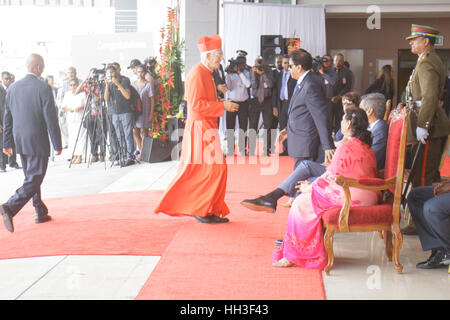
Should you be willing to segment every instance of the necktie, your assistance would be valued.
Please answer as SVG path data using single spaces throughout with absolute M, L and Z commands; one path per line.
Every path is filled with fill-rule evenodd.
M 287 87 L 288 73 L 283 71 L 283 80 L 281 96 L 281 100 L 287 100 L 288 98 L 288 91 Z

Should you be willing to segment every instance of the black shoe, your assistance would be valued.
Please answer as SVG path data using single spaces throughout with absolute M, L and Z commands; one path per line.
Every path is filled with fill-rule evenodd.
M 47 222 L 51 220 L 53 218 L 47 214 L 45 215 L 39 216 L 35 218 L 35 223 L 38 224 Z
M 10 164 L 9 167 L 12 168 L 17 169 L 21 169 L 21 167 L 16 163 L 12 163 L 14 164 Z
M 214 215 L 213 215 L 211 216 L 210 216 L 212 221 L 215 223 L 228 223 L 229 221 L 229 219 L 227 218 L 222 218 L 218 216 Z
M 124 166 L 130 166 L 135 164 L 136 163 L 135 160 L 131 159 L 127 160 L 127 161 Z
M 447 251 L 447 253 L 442 250 L 434 250 L 431 255 L 427 261 L 423 262 L 417 264 L 416 267 L 420 269 L 430 269 L 439 268 L 444 266 L 449 263 L 450 263 L 450 255 Z
M 278 155 L 280 156 L 288 156 L 288 152 L 284 151 L 283 152 Z
M 195 219 L 201 223 L 214 223 L 214 220 L 213 222 L 212 216 L 200 217 L 202 216 L 194 216 Z
M 2 173 L 6 172 L 6 168 L 0 167 L 0 173 Z
M 277 203 L 272 201 L 271 200 L 264 197 L 265 196 L 261 196 L 255 199 L 247 199 L 242 201 L 241 204 L 242 205 L 247 208 L 254 211 L 263 211 L 271 213 L 275 213 L 276 209 Z
M 0 205 L 0 213 L 2 214 L 3 218 L 4 224 L 7 230 L 12 233 L 14 232 L 14 228 L 12 218 L 8 211 L 7 210 L 3 205 Z

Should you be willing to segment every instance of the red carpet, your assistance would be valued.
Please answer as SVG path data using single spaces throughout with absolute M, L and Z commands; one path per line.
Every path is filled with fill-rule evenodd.
M 136 299 L 180 300 L 215 299 L 223 300 L 238 299 L 326 299 L 320 271 L 297 268 L 275 268 L 271 266 L 274 241 L 283 237 L 289 209 L 280 208 L 275 215 L 250 211 L 239 204 L 242 199 L 255 197 L 273 190 L 292 170 L 293 161 L 288 157 L 248 158 L 235 157 L 227 159 L 235 164 L 229 164 L 228 185 L 226 200 L 231 210 L 230 223 L 222 225 L 201 225 L 191 218 L 173 218 L 163 214 L 155 215 L 153 210 L 163 191 L 154 191 L 102 194 L 45 200 L 54 221 L 40 225 L 34 225 L 34 211 L 30 203 L 14 220 L 16 232 L 10 235 L 4 228 L 0 228 L 0 259 L 63 255 L 155 255 L 163 256 Z
M 161 196 L 161 191 L 118 193 L 81 196 L 58 199 L 45 200 L 53 219 L 51 222 L 38 225 L 34 224 L 34 210 L 30 203 L 14 218 L 15 232 L 11 234 L 2 226 L 0 230 L 0 259 L 42 256 L 69 255 L 161 255 L 180 227 L 191 219 L 186 218 L 174 219 L 164 215 L 156 215 L 152 213 L 152 208 Z
M 325 299 L 325 295 L 320 271 L 297 268 L 275 268 L 271 266 L 274 241 L 283 237 L 289 209 L 281 208 L 274 214 L 252 212 L 242 207 L 239 202 L 246 198 L 251 198 L 272 191 L 292 170 L 293 162 L 287 157 L 271 159 L 279 162 L 279 171 L 277 175 L 260 176 L 260 165 L 229 166 L 228 187 L 226 201 L 230 208 L 230 223 L 222 225 L 204 225 L 196 223 L 188 223 L 181 228 L 172 241 L 136 299 L 173 300 L 241 300 L 253 299 L 260 300 L 311 299 Z

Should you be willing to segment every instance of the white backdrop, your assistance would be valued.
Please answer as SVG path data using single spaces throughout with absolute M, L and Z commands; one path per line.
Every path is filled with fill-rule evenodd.
M 255 58 L 260 55 L 260 35 L 281 35 L 286 38 L 300 38 L 301 42 L 301 47 L 311 53 L 313 57 L 317 55 L 322 55 L 326 53 L 326 39 L 325 10 L 324 6 L 283 5 L 224 2 L 223 6 L 224 12 L 221 27 L 221 34 L 223 41 L 225 60 L 226 65 L 228 60 L 236 55 L 236 50 L 242 49 L 248 52 L 247 61 L 249 65 L 253 65 Z

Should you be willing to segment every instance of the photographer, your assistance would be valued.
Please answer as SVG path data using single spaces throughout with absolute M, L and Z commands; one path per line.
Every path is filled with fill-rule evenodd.
M 91 158 L 91 163 L 100 162 L 104 162 L 106 151 L 106 134 L 107 128 L 105 114 L 102 104 L 101 95 L 104 89 L 105 82 L 104 81 L 104 70 L 99 70 L 92 68 L 88 76 L 80 85 L 77 90 L 77 93 L 84 92 L 86 96 L 86 113 L 83 125 L 87 130 L 90 142 Z M 88 99 L 90 92 L 91 94 L 91 100 Z
M 269 156 L 271 152 L 271 132 L 273 117 L 272 98 L 272 88 L 273 84 L 272 73 L 266 66 L 263 58 L 259 56 L 256 60 L 251 72 L 251 86 L 252 98 L 249 110 L 249 118 L 251 133 L 249 141 L 249 151 L 250 155 L 255 155 L 256 143 L 256 133 L 258 129 L 260 114 L 262 113 L 264 127 L 265 133 L 263 155 Z
M 109 102 L 109 107 L 112 114 L 112 122 L 116 136 L 123 151 L 123 157 L 126 161 L 125 165 L 131 165 L 135 163 L 134 158 L 134 147 L 133 128 L 135 119 L 131 108 L 130 99 L 131 97 L 130 82 L 128 78 L 121 76 L 115 65 L 109 65 L 106 70 L 106 76 L 105 80 L 106 84 L 104 96 L 105 101 Z
M 236 116 L 238 117 L 239 125 L 239 148 L 240 154 L 245 156 L 247 154 L 246 149 L 246 142 L 249 114 L 249 98 L 248 89 L 251 85 L 250 72 L 245 69 L 246 64 L 244 59 L 240 56 L 235 59 L 231 59 L 229 64 L 226 69 L 226 86 L 228 90 L 226 93 L 226 99 L 231 100 L 239 105 L 239 110 L 235 112 L 226 111 L 227 144 L 228 151 L 226 155 L 230 156 L 234 155 L 235 145 L 235 134 Z
M 334 106 L 332 102 L 333 94 L 334 87 L 338 78 L 336 74 L 332 69 L 333 61 L 330 55 L 327 54 L 322 57 L 318 56 L 313 60 L 313 71 L 320 73 L 324 81 L 325 90 L 326 94 L 326 100 L 328 108 L 329 118 L 329 126 L 331 130 L 333 127 L 332 119 L 333 117 Z

